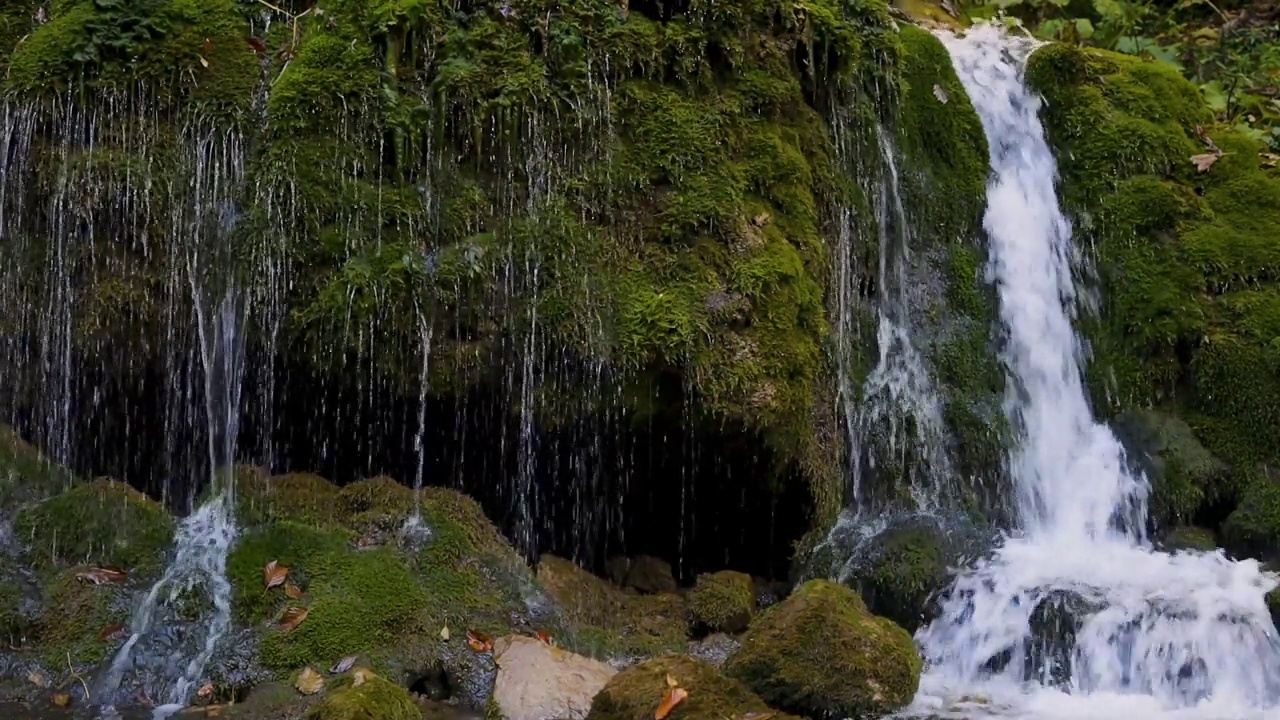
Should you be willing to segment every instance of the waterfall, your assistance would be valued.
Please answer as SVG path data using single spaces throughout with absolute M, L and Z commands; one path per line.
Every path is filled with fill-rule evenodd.
M 990 274 L 996 283 L 1007 340 L 1001 355 L 1011 384 L 1005 407 L 1017 438 L 1009 459 L 1016 487 L 1019 526 L 995 553 L 958 578 L 937 619 L 917 635 L 928 665 L 912 713 L 972 716 L 988 714 L 1030 718 L 1280 718 L 1280 646 L 1263 597 L 1277 583 L 1253 561 L 1231 562 L 1220 552 L 1167 554 L 1154 551 L 1145 537 L 1147 483 L 1128 468 L 1121 445 L 1108 427 L 1094 420 L 1085 394 L 1083 372 L 1086 349 L 1072 325 L 1080 292 L 1073 279 L 1079 258 L 1055 192 L 1056 164 L 1038 117 L 1040 100 L 1026 85 L 1022 70 L 1035 42 L 1010 37 L 995 26 L 978 26 L 963 37 L 943 35 L 960 78 L 981 117 L 990 147 L 991 176 L 984 224 L 990 243 Z

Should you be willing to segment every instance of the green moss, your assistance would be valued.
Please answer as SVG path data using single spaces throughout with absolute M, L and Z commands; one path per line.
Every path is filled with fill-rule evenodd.
M 1227 517 L 1221 529 L 1223 545 L 1234 553 L 1269 559 L 1275 557 L 1280 544 L 1280 482 L 1273 473 L 1263 472 L 1252 476 L 1245 487 L 1238 507 Z
M 12 0 L 0 8 L 0 75 L 6 72 L 9 62 L 10 55 L 26 35 L 34 24 L 36 14 L 39 4 L 37 0 Z
M 887 531 L 877 538 L 870 553 L 869 566 L 865 571 L 857 574 L 856 579 L 862 597 L 871 611 L 890 619 L 912 632 L 928 619 L 929 605 L 934 594 L 945 586 L 948 576 L 946 563 L 939 537 L 933 531 L 920 528 L 901 528 Z
M 683 649 L 687 640 L 687 608 L 682 598 L 671 594 L 639 595 L 627 593 L 563 559 L 547 555 L 542 557 L 537 570 L 537 577 L 564 617 L 568 635 L 563 642 L 574 650 L 595 656 L 646 655 Z
M 164 507 L 124 483 L 104 479 L 74 487 L 22 512 L 15 523 L 15 531 L 32 546 L 31 557 L 36 565 L 46 565 L 59 562 L 73 564 L 113 564 L 130 571 L 157 569 L 174 535 L 175 523 Z
M 11 427 L 0 424 L 0 507 L 11 512 L 23 505 L 40 500 L 66 489 L 74 480 L 72 475 L 46 458 L 38 449 L 27 443 Z
M 668 689 L 667 676 L 673 678 L 688 694 L 687 698 L 676 706 L 667 717 L 673 720 L 720 720 L 726 717 L 745 717 L 752 714 L 767 714 L 782 720 L 795 720 L 792 716 L 774 711 L 742 683 L 727 677 L 711 665 L 701 660 L 681 655 L 671 655 L 652 659 L 632 666 L 615 675 L 597 695 L 593 701 L 586 720 L 650 720 Z
M 1139 458 L 1145 464 L 1151 487 L 1149 503 L 1153 521 L 1162 526 L 1172 526 L 1194 520 L 1199 512 L 1210 504 L 1234 498 L 1235 493 L 1229 467 L 1206 449 L 1198 440 L 1190 426 L 1177 417 L 1153 411 L 1134 411 L 1119 415 L 1115 424 L 1132 449 L 1144 456 Z
M 1173 529 L 1168 533 L 1164 544 L 1166 548 L 1173 550 L 1184 550 L 1202 552 L 1210 552 L 1218 548 L 1216 537 L 1212 531 L 1204 528 L 1192 526 L 1181 526 Z
M 893 712 L 911 702 L 918 685 L 922 662 L 908 633 L 888 620 L 872 615 L 854 591 L 829 581 L 812 580 L 799 587 L 792 596 L 765 611 L 742 638 L 742 644 L 725 665 L 726 674 L 743 682 L 773 707 L 808 716 L 849 717 Z
M 688 597 L 690 615 L 694 623 L 712 631 L 739 632 L 746 629 L 755 611 L 755 597 L 753 581 L 749 575 L 732 571 L 722 571 L 716 573 L 700 575 Z
M 333 683 L 319 703 L 307 715 L 308 720 L 419 720 L 424 716 L 407 690 L 367 671 L 359 670 L 351 675 L 345 676 Z M 356 683 L 355 674 L 359 674 L 360 682 Z
M 127 598 L 117 585 L 96 585 L 76 580 L 75 573 L 90 569 L 85 567 L 74 567 L 54 576 L 45 588 L 41 613 L 35 623 L 33 631 L 41 662 L 48 668 L 65 668 L 69 663 L 76 668 L 98 663 L 106 659 L 111 641 L 104 639 L 104 631 L 114 625 L 122 625 L 128 622 L 131 609 Z
M 287 520 L 318 525 L 329 525 L 338 521 L 342 511 L 338 503 L 339 488 L 320 476 L 308 473 L 295 473 L 273 476 L 252 468 L 240 468 L 236 471 L 237 512 L 240 523 L 246 527 L 283 520 Z

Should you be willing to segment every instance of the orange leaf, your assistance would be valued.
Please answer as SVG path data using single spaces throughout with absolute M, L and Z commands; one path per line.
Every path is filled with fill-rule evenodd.
M 554 646 L 555 642 L 551 635 L 544 631 L 540 630 L 536 632 L 536 636 L 539 640 L 545 644 L 550 646 Z
M 119 568 L 112 566 L 104 566 L 87 571 L 78 573 L 75 576 L 77 580 L 98 585 L 124 581 L 127 577 L 127 573 Z
M 296 584 L 290 582 L 285 585 L 285 595 L 291 599 L 301 599 L 303 592 Z
M 294 606 L 290 606 L 283 613 L 280 623 L 280 628 L 286 632 L 293 630 L 304 621 L 309 612 L 309 608 Z
M 488 636 L 481 632 L 470 629 L 467 633 L 467 640 L 471 647 L 477 652 L 488 652 L 492 650 L 492 641 Z
M 108 641 L 121 635 L 125 628 L 123 624 L 118 623 L 114 623 L 103 628 L 99 635 L 99 641 Z
M 285 583 L 289 573 L 289 568 L 278 564 L 277 560 L 271 560 L 263 569 L 265 588 L 269 590 Z
M 662 702 L 657 709 L 655 713 L 655 720 L 664 720 L 672 711 L 677 705 L 687 698 L 688 692 L 682 688 L 676 687 L 670 687 L 664 697 Z
M 741 720 L 768 720 L 776 715 L 776 712 L 751 712 L 742 716 Z
M 266 52 L 267 48 L 266 44 L 260 39 L 252 36 L 247 38 L 248 43 L 257 54 L 262 54 Z

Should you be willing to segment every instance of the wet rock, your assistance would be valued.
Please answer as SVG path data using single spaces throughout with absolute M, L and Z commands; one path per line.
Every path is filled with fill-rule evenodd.
M 740 647 L 740 642 L 735 637 L 722 633 L 714 633 L 704 638 L 689 642 L 688 654 L 706 662 L 717 668 L 722 668 L 726 661 Z
M 786 597 L 790 590 L 790 584 L 784 581 L 776 581 L 764 578 L 753 577 L 753 585 L 757 610 L 762 610 L 776 604 Z
M 894 712 L 909 703 L 917 690 L 922 664 L 910 634 L 887 619 L 873 615 L 855 591 L 836 583 L 815 579 L 802 585 L 792 596 L 761 614 L 742 638 L 742 644 L 725 665 L 725 674 L 742 681 L 773 707 L 811 717 L 855 717 Z
M 674 655 L 648 660 L 620 672 L 610 680 L 595 698 L 587 716 L 587 720 L 653 720 L 655 709 L 669 689 L 667 678 L 671 677 L 689 694 L 670 717 L 681 720 L 722 720 L 726 718 L 742 718 L 752 713 L 767 714 L 774 720 L 796 720 L 792 716 L 773 711 L 765 702 L 742 683 L 726 676 L 707 662 L 686 656 Z
M 625 587 L 632 563 L 630 558 L 623 556 L 615 556 L 607 561 L 605 566 L 606 576 L 616 585 L 620 587 Z
M 754 587 L 750 576 L 732 571 L 700 575 L 688 597 L 690 616 L 695 626 L 709 630 L 734 633 L 745 631 L 754 613 L 756 606 Z
M 1178 526 L 1167 533 L 1161 546 L 1167 552 L 1184 551 L 1210 552 L 1217 549 L 1217 542 L 1214 532 L 1208 529 L 1192 526 Z
M 493 693 L 493 698 L 504 720 L 579 720 L 586 717 L 593 698 L 617 672 L 606 664 L 553 647 L 537 639 L 524 636 L 506 636 L 495 641 L 493 652 L 498 671 Z
M 1062 687 L 1071 680 L 1071 661 L 1077 634 L 1089 616 L 1099 610 L 1098 606 L 1079 593 L 1067 590 L 1055 590 L 1039 602 L 1029 618 L 1030 637 L 1024 645 L 1024 678 Z
M 678 588 L 670 563 L 654 557 L 641 555 L 637 557 L 632 561 L 627 574 L 625 585 L 642 593 L 651 594 L 674 593 Z
M 1230 486 L 1233 481 L 1231 468 L 1202 445 L 1191 428 L 1180 418 L 1160 412 L 1143 410 L 1123 413 L 1112 424 L 1118 439 L 1124 444 L 1127 455 L 1147 476 L 1152 487 L 1149 503 L 1152 521 L 1159 527 L 1192 521 L 1202 507 L 1219 499 L 1225 494 L 1233 491 Z
M 859 591 L 871 612 L 887 617 L 912 633 L 937 614 L 936 596 L 947 585 L 949 578 L 942 534 L 938 529 L 925 526 L 904 526 L 887 530 L 870 540 L 864 557 L 849 580 Z

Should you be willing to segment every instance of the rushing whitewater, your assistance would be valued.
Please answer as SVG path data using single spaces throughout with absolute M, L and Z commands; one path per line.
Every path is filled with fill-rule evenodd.
M 1280 645 L 1263 599 L 1276 582 L 1251 561 L 1233 563 L 1218 553 L 1172 555 L 1153 551 L 1145 536 L 1147 484 L 1130 469 L 1114 433 L 1094 419 L 1086 397 L 1083 374 L 1085 350 L 1073 327 L 1078 300 L 1074 274 L 1078 258 L 1055 189 L 1057 167 L 1038 117 L 1040 102 L 1024 83 L 1023 70 L 1034 41 L 1010 37 L 995 26 L 979 26 L 963 37 L 943 36 L 961 80 L 980 115 L 990 146 L 991 176 L 984 224 L 990 243 L 990 274 L 998 289 L 1006 340 L 1002 355 L 1011 383 L 1005 409 L 1020 438 L 1010 455 L 1020 526 L 997 552 L 958 579 L 937 620 L 918 634 L 928 667 L 912 712 L 964 717 L 992 714 L 1033 719 L 1280 718 Z

